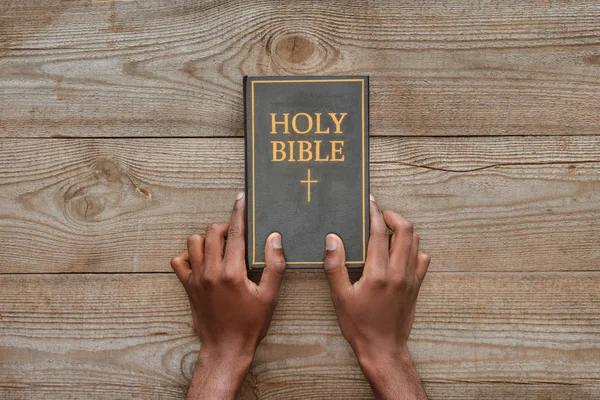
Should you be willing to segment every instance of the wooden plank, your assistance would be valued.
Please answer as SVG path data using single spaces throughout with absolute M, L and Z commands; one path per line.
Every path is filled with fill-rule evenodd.
M 0 397 L 23 398 L 182 398 L 188 384 L 199 345 L 193 334 L 186 295 L 173 274 L 1 275 L 0 283 Z M 591 399 L 600 397 L 600 276 L 599 272 L 544 273 L 443 273 L 431 271 L 422 287 L 410 347 L 431 398 L 514 398 Z M 282 293 L 269 334 L 258 350 L 254 366 L 246 383 L 244 399 L 341 398 L 349 399 L 370 398 L 371 394 L 351 351 L 340 334 L 323 272 L 303 270 L 286 272 Z
M 205 0 L 163 1 L 148 0 L 75 2 L 34 0 L 25 2 L 5 1 L 0 5 L 0 137 L 217 136 L 243 136 L 241 77 L 245 74 L 371 74 L 372 80 L 372 131 L 374 135 L 574 135 L 597 134 L 600 123 L 600 57 L 600 11 L 595 0 L 568 2 L 526 1 L 511 3 L 450 0 L 435 2 L 381 0 L 326 2 L 312 0 L 278 3 L 263 0 L 250 3 Z
M 186 236 L 203 231 L 208 222 L 227 221 L 235 193 L 243 188 L 243 140 L 238 138 L 206 140 L 178 139 L 127 140 L 55 139 L 3 140 L 0 144 L 0 255 L 0 273 L 59 272 L 108 272 L 169 271 L 169 258 L 184 248 Z M 372 138 L 371 188 L 382 207 L 394 209 L 414 221 L 424 249 L 433 256 L 432 269 L 443 271 L 584 271 L 600 269 L 600 225 L 600 137 L 476 138 Z

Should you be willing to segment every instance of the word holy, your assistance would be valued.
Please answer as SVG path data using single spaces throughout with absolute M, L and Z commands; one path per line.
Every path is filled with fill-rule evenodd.
M 311 161 L 320 162 L 344 162 L 343 148 L 344 140 L 329 140 L 314 139 L 310 140 L 271 140 L 272 162 L 307 162 Z M 282 113 L 279 117 L 278 113 L 271 113 L 271 135 L 339 135 L 343 134 L 341 125 L 348 113 L 327 113 L 325 117 L 320 113 L 309 114 L 305 113 L 295 113 L 290 118 L 290 113 Z

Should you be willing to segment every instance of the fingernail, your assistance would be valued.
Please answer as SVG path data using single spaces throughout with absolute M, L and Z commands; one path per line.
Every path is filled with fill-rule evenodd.
M 329 251 L 333 251 L 337 249 L 338 243 L 336 238 L 332 235 L 327 235 L 326 238 L 326 250 Z
M 243 199 L 244 195 L 244 192 L 238 192 L 237 197 L 236 195 L 236 200 L 238 201 L 242 199 Z
M 374 196 L 371 194 L 370 195 L 370 201 L 373 201 L 374 203 L 375 199 Z
M 281 249 L 282 247 L 282 243 L 281 236 L 279 233 L 275 233 L 272 238 L 271 241 L 272 246 L 276 249 Z

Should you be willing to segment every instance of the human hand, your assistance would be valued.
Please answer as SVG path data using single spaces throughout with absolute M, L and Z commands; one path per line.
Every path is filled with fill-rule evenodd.
M 259 286 L 247 278 L 245 258 L 245 197 L 241 192 L 236 199 L 229 224 L 210 224 L 206 230 L 206 237 L 194 234 L 188 238 L 187 251 L 173 258 L 170 264 L 188 294 L 195 330 L 200 339 L 201 348 L 188 395 L 189 399 L 209 398 L 228 399 L 233 398 L 241 385 L 249 369 L 259 342 L 265 337 L 277 302 L 279 290 L 286 264 L 283 253 L 280 233 L 273 233 L 267 238 L 265 250 L 266 264 Z
M 342 240 L 334 234 L 327 235 L 324 266 L 342 333 L 354 350 L 362 370 L 369 381 L 377 398 L 392 399 L 404 399 L 427 398 L 408 350 L 407 341 L 413 325 L 417 295 L 430 262 L 430 257 L 418 251 L 420 238 L 415 234 L 411 223 L 390 210 L 380 211 L 375 201 L 371 198 L 370 207 L 371 226 L 367 257 L 362 277 L 355 284 L 351 284 L 345 262 L 345 252 Z M 393 231 L 390 243 L 388 227 Z

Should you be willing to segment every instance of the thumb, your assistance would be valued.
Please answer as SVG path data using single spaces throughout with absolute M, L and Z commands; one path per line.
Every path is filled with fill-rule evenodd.
M 347 269 L 345 265 L 345 249 L 342 241 L 336 234 L 328 234 L 326 237 L 326 252 L 323 264 L 327 277 L 332 295 L 333 299 L 341 297 L 345 290 L 352 286 L 351 285 Z
M 267 237 L 265 248 L 265 266 L 259 286 L 263 292 L 270 300 L 275 301 L 277 300 L 281 283 L 286 266 L 286 262 L 284 256 L 282 246 L 282 239 L 280 233 L 274 232 Z

